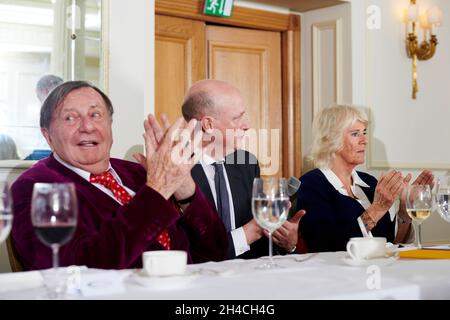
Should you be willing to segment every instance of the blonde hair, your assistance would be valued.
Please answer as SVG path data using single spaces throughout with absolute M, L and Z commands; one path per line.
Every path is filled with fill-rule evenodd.
M 335 157 L 336 153 L 343 149 L 343 139 L 345 131 L 355 123 L 355 122 L 360 121 L 367 127 L 368 123 L 368 119 L 366 114 L 362 109 L 348 105 L 336 105 L 323 109 L 315 116 L 312 129 L 313 139 L 311 153 L 316 167 L 321 168 L 328 168 Z

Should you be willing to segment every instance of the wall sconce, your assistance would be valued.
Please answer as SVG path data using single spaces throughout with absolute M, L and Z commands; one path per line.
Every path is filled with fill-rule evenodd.
M 412 99 L 416 99 L 416 95 L 418 90 L 417 77 L 417 60 L 428 60 L 434 56 L 438 42 L 436 35 L 436 28 L 441 25 L 442 19 L 442 12 L 439 8 L 435 6 L 428 9 L 425 16 L 419 17 L 419 7 L 416 4 L 416 0 L 410 0 L 410 4 L 407 13 L 407 30 L 408 34 L 406 40 L 406 49 L 408 57 L 412 59 Z M 416 31 L 416 27 L 419 22 L 420 17 L 421 22 L 420 25 L 424 30 L 424 39 L 419 45 Z

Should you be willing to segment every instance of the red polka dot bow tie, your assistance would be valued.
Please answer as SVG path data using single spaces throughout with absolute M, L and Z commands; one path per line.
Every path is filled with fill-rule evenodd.
M 125 205 L 129 203 L 132 198 L 123 186 L 121 186 L 113 176 L 110 171 L 106 171 L 102 173 L 97 175 L 91 174 L 90 177 L 90 183 L 97 183 L 102 185 L 111 190 L 114 196 L 121 204 Z M 170 250 L 170 238 L 169 234 L 167 230 L 163 230 L 159 236 L 158 236 L 157 240 L 166 250 Z

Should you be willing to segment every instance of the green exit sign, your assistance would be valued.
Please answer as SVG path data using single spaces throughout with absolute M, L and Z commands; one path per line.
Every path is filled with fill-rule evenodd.
M 209 15 L 223 17 L 230 17 L 231 15 L 234 0 L 205 0 L 204 9 L 204 13 L 205 15 Z

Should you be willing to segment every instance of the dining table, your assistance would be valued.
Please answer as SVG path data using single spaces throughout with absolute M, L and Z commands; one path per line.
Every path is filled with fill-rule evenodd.
M 346 252 L 324 252 L 320 253 L 294 254 L 273 257 L 280 268 L 272 269 L 260 269 L 256 268 L 269 257 L 250 260 L 237 259 L 218 262 L 211 262 L 188 265 L 185 273 L 181 275 L 159 277 L 149 276 L 141 269 L 106 270 L 76 266 L 63 267 L 58 270 L 65 280 L 67 290 L 62 298 L 70 300 L 104 300 L 223 300 L 291 300 L 394 299 L 450 299 L 450 259 L 423 259 L 403 258 L 398 255 L 370 260 L 354 260 L 349 258 Z M 0 299 L 24 299 L 29 300 L 46 299 L 47 275 L 50 270 L 32 271 L 0 274 Z

